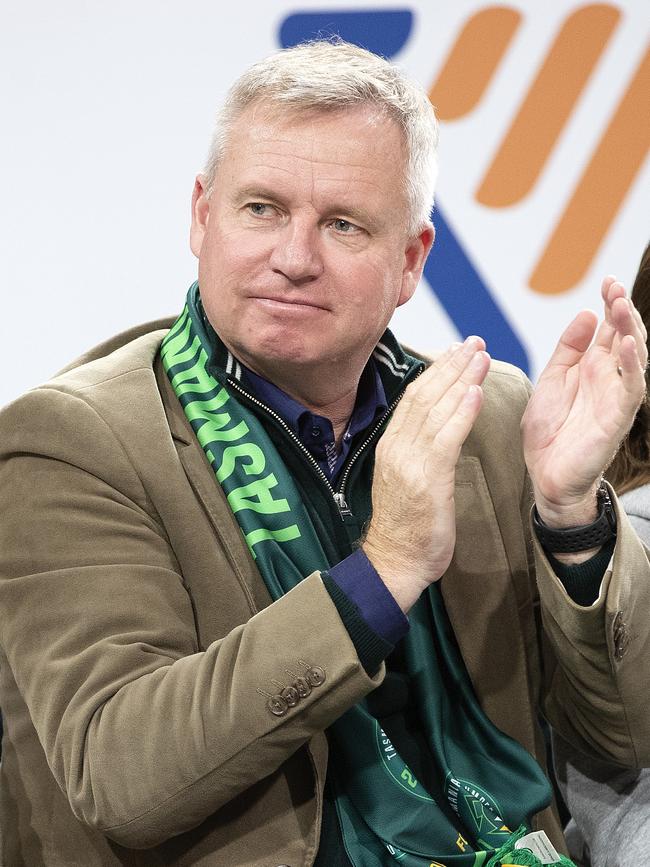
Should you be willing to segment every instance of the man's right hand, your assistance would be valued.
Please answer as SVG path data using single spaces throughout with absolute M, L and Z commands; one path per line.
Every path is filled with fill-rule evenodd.
M 471 336 L 461 345 L 452 346 L 416 380 L 409 385 L 377 447 L 372 494 L 373 514 L 362 548 L 402 610 L 406 613 L 430 584 L 440 578 L 450 563 L 455 545 L 456 529 L 454 494 L 455 472 L 460 450 L 480 411 L 483 396 L 481 386 L 488 370 L 490 360 L 481 337 Z

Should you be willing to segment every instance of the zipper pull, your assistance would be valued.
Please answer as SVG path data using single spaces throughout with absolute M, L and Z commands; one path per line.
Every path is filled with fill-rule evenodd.
M 349 508 L 344 495 L 342 492 L 335 492 L 333 496 L 339 510 L 340 514 L 342 518 L 353 514 Z

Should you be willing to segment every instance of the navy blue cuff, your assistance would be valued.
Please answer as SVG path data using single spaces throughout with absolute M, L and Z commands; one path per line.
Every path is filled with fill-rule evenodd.
M 374 677 L 382 663 L 393 650 L 394 646 L 385 640 L 371 629 L 361 615 L 358 608 L 341 589 L 327 572 L 321 572 L 322 581 L 335 606 L 348 633 L 354 645 L 360 662 L 369 676 Z
M 364 552 L 360 548 L 352 554 L 328 570 L 329 575 L 350 600 L 354 602 L 369 627 L 383 639 L 393 645 L 405 636 L 409 628 L 409 622 Z

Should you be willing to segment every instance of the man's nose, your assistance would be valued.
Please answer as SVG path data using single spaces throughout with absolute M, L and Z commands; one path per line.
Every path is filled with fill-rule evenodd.
M 289 280 L 294 283 L 306 283 L 315 279 L 324 271 L 320 251 L 319 227 L 296 220 L 292 220 L 279 232 L 270 258 L 270 265 L 273 270 L 281 273 Z

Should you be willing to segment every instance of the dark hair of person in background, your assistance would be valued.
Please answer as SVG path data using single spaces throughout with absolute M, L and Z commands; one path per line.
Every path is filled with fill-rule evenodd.
M 606 477 L 619 495 L 642 485 L 650 482 L 650 400 L 647 391 L 629 434 L 623 441 L 620 448 L 606 473 Z M 641 316 L 646 327 L 650 332 L 650 244 L 648 244 L 642 256 L 638 272 L 632 288 L 631 297 Z M 650 388 L 650 370 L 646 367 L 646 389 Z M 650 336 L 646 341 L 650 349 Z

